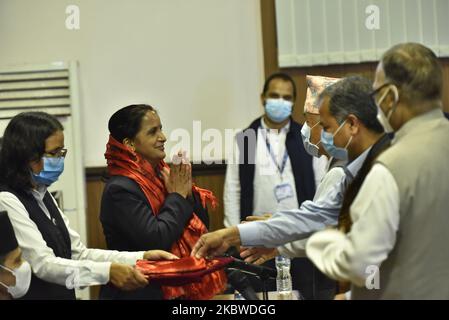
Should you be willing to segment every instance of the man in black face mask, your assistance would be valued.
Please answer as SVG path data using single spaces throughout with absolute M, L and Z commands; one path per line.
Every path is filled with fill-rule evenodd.
M 19 247 L 10 221 L 6 211 L 0 211 L 0 282 L 0 300 L 16 299 L 22 297 L 27 293 L 31 279 L 31 268 L 28 262 L 22 259 L 21 251 Z

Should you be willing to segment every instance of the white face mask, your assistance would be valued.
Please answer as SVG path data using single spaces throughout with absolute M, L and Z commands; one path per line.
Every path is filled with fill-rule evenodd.
M 384 129 L 386 133 L 393 133 L 394 131 L 389 121 L 392 115 L 396 108 L 398 99 L 398 92 L 396 87 L 394 86 L 389 86 L 385 92 L 376 104 L 378 110 L 377 115 L 377 119 Z M 380 106 L 390 90 L 392 90 L 395 96 L 395 104 L 393 108 L 388 112 L 388 115 L 385 115 Z
M 304 123 L 302 129 L 301 128 L 301 133 L 303 144 L 305 149 L 308 154 L 314 157 L 319 157 L 319 149 L 318 144 L 322 141 L 320 141 L 316 144 L 312 144 L 310 141 L 311 134 L 311 130 L 319 124 L 319 122 L 317 122 L 314 126 L 310 128 L 307 124 L 308 123 Z
M 0 267 L 10 272 L 15 276 L 16 282 L 14 286 L 8 286 L 0 282 L 0 285 L 4 286 L 7 290 L 10 295 L 15 299 L 23 297 L 27 292 L 29 288 L 31 280 L 32 273 L 31 268 L 28 262 L 24 261 L 17 269 L 12 270 L 4 266 L 0 265 Z

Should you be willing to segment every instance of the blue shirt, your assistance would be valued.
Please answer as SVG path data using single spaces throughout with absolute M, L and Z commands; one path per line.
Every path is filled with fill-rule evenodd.
M 371 148 L 369 148 L 344 168 L 338 167 L 332 169 L 327 172 L 318 188 L 313 200 L 304 201 L 299 209 L 287 210 L 276 212 L 269 220 L 246 223 L 238 225 L 242 246 L 253 246 L 276 247 L 292 241 L 306 238 L 315 232 L 323 229 L 328 226 L 332 226 L 336 225 L 346 189 L 349 184 L 357 174 L 364 162 Z

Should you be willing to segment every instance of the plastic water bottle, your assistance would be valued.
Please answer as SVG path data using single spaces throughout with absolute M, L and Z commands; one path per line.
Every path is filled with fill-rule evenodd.
M 276 281 L 278 297 L 281 300 L 292 300 L 292 280 L 290 272 L 290 266 L 291 264 L 290 259 L 282 256 L 277 256 L 275 260 L 276 261 L 277 277 Z
M 243 296 L 239 291 L 235 290 L 234 296 L 234 300 L 246 300 Z

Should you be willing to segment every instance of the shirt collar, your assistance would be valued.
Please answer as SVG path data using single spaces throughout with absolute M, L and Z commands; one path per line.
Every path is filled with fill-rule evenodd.
M 337 159 L 333 157 L 330 157 L 328 161 L 327 168 L 326 172 L 333 168 L 338 167 L 346 167 L 348 161 L 347 160 L 343 160 Z
M 444 117 L 444 115 L 441 109 L 437 108 L 424 113 L 420 115 L 415 117 L 408 121 L 396 132 L 395 133 L 394 138 L 393 138 L 391 143 L 394 144 L 405 136 L 409 134 L 412 130 L 421 124 L 440 118 L 440 117 Z
M 291 120 L 289 120 L 285 126 L 280 129 L 280 133 L 285 133 L 289 131 L 291 123 Z M 271 130 L 267 125 L 264 119 L 264 117 L 261 117 L 261 127 L 264 129 Z
M 346 168 L 352 176 L 353 179 L 357 174 L 362 166 L 368 155 L 372 147 L 372 146 L 367 149 L 360 155 L 350 163 L 346 166 Z
M 31 190 L 32 195 L 36 198 L 36 197 L 43 201 L 44 198 L 47 191 L 47 186 L 40 184 L 34 189 L 31 189 Z

